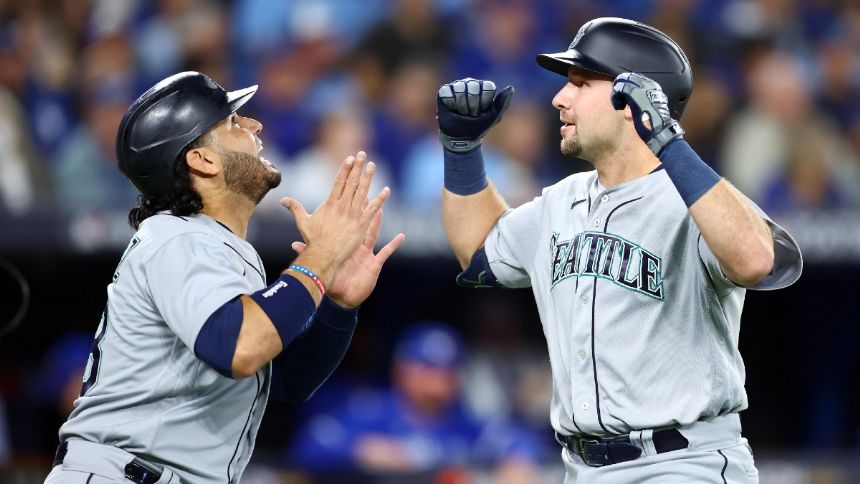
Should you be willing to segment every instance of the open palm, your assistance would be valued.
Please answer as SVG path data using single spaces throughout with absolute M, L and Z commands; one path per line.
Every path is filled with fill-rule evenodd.
M 343 307 L 354 308 L 360 305 L 371 293 L 375 287 L 382 267 L 387 260 L 402 243 L 405 239 L 405 235 L 401 233 L 397 235 L 375 255 L 373 251 L 379 235 L 382 221 L 382 209 L 374 217 L 369 226 L 363 242 L 337 270 L 327 289 L 327 294 L 334 302 Z M 292 248 L 299 254 L 306 248 L 305 243 L 296 241 L 291 244 Z

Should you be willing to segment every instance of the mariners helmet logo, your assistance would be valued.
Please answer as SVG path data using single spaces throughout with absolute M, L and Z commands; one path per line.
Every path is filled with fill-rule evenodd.
M 614 235 L 601 232 L 586 231 L 575 235 L 571 240 L 559 241 L 559 232 L 554 232 L 551 238 L 552 289 L 560 282 L 571 277 L 597 277 L 607 279 L 624 288 L 660 300 L 664 300 L 662 276 L 662 259 L 636 244 Z
M 577 33 L 575 37 L 571 43 L 568 49 L 568 50 L 572 50 L 573 49 L 577 46 L 585 31 L 588 24 L 585 25 L 587 26 L 583 26 Z

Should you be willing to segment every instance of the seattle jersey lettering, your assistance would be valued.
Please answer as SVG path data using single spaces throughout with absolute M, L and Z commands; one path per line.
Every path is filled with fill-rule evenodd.
M 567 240 L 559 241 L 559 232 L 554 232 L 551 238 L 551 254 L 552 274 L 551 289 L 567 278 L 584 276 L 608 279 L 626 289 L 660 300 L 664 300 L 662 274 L 662 263 L 661 258 L 639 246 L 618 236 L 601 232 L 584 231 Z

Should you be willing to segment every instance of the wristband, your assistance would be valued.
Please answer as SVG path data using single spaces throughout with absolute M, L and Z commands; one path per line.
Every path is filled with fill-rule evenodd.
M 688 143 L 681 138 L 668 144 L 660 153 L 660 159 L 668 175 L 688 208 L 697 201 L 712 187 L 721 180 L 720 176 L 700 158 Z
M 483 157 L 480 147 L 464 153 L 453 152 L 444 148 L 444 186 L 448 191 L 461 196 L 471 195 L 480 192 L 488 186 Z
M 307 289 L 293 275 L 283 274 L 273 284 L 250 295 L 251 299 L 255 301 L 272 322 L 278 333 L 285 349 L 295 337 L 301 333 L 314 315 L 317 307 Z
M 295 264 L 288 267 L 289 270 L 293 270 L 301 273 L 310 277 L 323 296 L 326 292 L 325 286 L 317 275 L 313 272 L 307 268 Z

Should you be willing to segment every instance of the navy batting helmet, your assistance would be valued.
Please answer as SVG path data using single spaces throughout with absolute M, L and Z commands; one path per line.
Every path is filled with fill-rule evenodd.
M 691 68 L 688 59 L 680 47 L 663 32 L 642 23 L 616 17 L 604 17 L 591 20 L 581 27 L 566 52 L 537 55 L 537 61 L 540 66 L 567 77 L 570 65 L 614 77 L 624 72 L 638 72 L 658 82 L 669 99 L 669 106 L 672 118 L 680 120 L 693 88 Z
M 240 90 L 228 92 L 208 76 L 198 72 L 189 71 L 173 75 L 161 81 L 141 95 L 129 108 L 120 124 L 117 135 L 117 156 L 120 169 L 143 195 L 156 198 L 165 196 L 171 192 L 175 175 L 175 163 L 186 147 L 218 122 L 237 110 L 250 99 L 257 89 L 256 85 Z

